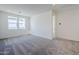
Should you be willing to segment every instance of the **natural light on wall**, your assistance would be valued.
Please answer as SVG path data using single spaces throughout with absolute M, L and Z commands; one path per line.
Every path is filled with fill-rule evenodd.
M 55 16 L 53 16 L 53 37 L 55 37 Z
M 56 5 L 57 4 L 53 4 L 53 10 L 52 8 L 53 15 L 53 19 L 52 17 L 53 21 L 53 38 L 57 37 L 56 36 L 55 31 L 55 27 L 56 15 L 56 7 L 55 9 Z
M 25 29 L 25 18 L 20 17 L 8 16 L 8 29 Z

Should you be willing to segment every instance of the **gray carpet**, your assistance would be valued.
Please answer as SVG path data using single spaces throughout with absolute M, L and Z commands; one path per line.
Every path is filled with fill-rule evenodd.
M 32 35 L 23 35 L 25 36 L 20 36 L 6 39 L 2 40 L 0 40 L 0 54 L 3 55 L 79 55 L 79 41 L 65 40 L 67 39 L 54 38 L 56 39 L 51 40 L 39 37 Z
M 49 39 L 41 38 L 41 37 L 33 36 L 33 35 L 25 35 L 25 36 L 19 36 L 19 37 L 10 38 L 5 40 L 5 44 L 6 44 L 6 46 L 11 46 L 11 48 L 10 49 L 12 49 L 12 52 L 9 53 L 9 54 L 12 54 L 12 53 L 16 55 L 47 55 L 49 53 L 45 50 L 47 46 L 49 43 L 48 42 L 51 42 Z M 14 53 L 13 53 L 14 52 Z
M 5 40 L 3 39 L 1 40 L 0 38 L 0 55 L 7 55 L 5 54 L 9 55 L 13 55 L 14 54 L 13 47 L 11 45 L 7 45 L 5 44 Z
M 4 40 L 0 40 L 0 55 L 3 54 L 4 54 L 4 48 L 5 50 L 4 46 L 5 48 L 5 44 Z

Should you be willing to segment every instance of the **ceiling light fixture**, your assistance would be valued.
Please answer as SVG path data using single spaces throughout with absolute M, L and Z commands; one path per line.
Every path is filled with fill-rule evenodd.
M 21 14 L 23 12 L 19 11 L 18 13 Z

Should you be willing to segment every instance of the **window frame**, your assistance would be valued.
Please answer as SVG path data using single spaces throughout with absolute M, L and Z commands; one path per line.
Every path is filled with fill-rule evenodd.
M 24 17 L 20 17 L 12 16 L 8 16 L 8 29 L 22 29 L 22 30 L 26 28 L 26 21 Z M 11 23 L 16 23 L 16 28 L 13 28 L 9 27 L 9 24 L 12 22 L 9 22 L 9 19 L 13 20 L 11 19 L 15 18 L 13 19 L 17 21 Z M 20 26 L 20 24 L 24 24 L 23 25 L 23 27 Z M 21 18 L 23 22 L 21 23 L 20 23 L 21 20 Z

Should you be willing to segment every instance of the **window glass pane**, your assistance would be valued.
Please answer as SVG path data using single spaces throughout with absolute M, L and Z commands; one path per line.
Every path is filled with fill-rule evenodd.
M 25 29 L 25 19 L 23 18 L 19 18 L 19 29 Z
M 19 23 L 19 28 L 22 29 L 23 28 L 24 29 L 25 28 L 25 24 Z
M 25 19 L 23 18 L 19 18 L 19 23 L 25 23 Z
M 11 22 L 9 25 L 9 27 L 17 27 L 16 23 L 12 24 Z
M 8 28 L 9 26 L 9 29 L 17 29 L 17 25 L 15 24 L 9 24 Z
M 20 23 L 22 24 L 19 24 L 19 27 L 25 27 L 24 24 Z
M 8 25 L 9 29 L 17 29 L 17 24 L 15 22 L 14 24 L 10 23 Z
M 12 20 L 14 19 L 8 19 L 8 22 L 11 23 L 17 23 L 17 20 L 16 19 Z
M 8 29 L 17 29 L 17 17 L 9 16 L 8 17 Z

